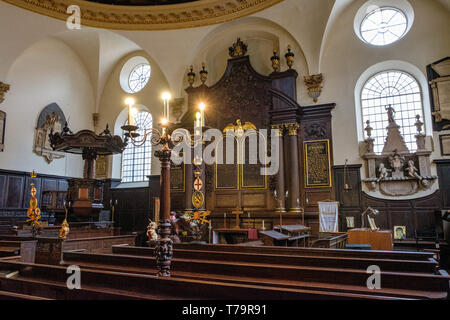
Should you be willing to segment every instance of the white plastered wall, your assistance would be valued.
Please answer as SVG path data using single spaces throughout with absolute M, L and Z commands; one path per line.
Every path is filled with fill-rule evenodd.
M 64 22 L 34 13 L 0 2 L 0 81 L 8 82 L 19 76 L 13 66 L 14 61 L 29 47 L 48 36 L 55 35 L 75 52 L 72 63 L 79 66 L 72 77 L 80 77 L 84 72 L 85 83 L 91 82 L 91 92 L 87 94 L 79 90 L 80 82 L 67 84 L 74 90 L 73 96 L 67 95 L 80 118 L 79 126 L 73 123 L 76 129 L 92 128 L 92 113 L 100 112 L 98 130 L 103 130 L 107 122 L 113 129 L 124 109 L 123 100 L 127 94 L 120 88 L 118 77 L 122 64 L 135 53 L 145 55 L 152 65 L 152 77 L 148 85 L 140 94 L 135 94 L 136 102 L 145 106 L 152 112 L 156 124 L 162 108 L 160 96 L 163 90 L 171 90 L 173 97 L 183 97 L 188 66 L 194 64 L 197 75 L 202 61 L 206 61 L 209 74 L 208 84 L 214 83 L 222 74 L 226 61 L 228 48 L 237 36 L 248 40 L 252 63 L 257 71 L 264 74 L 270 72 L 270 59 L 272 47 L 278 45 L 285 69 L 284 56 L 287 45 L 291 44 L 296 55 L 296 68 L 300 75 L 297 84 L 300 105 L 312 105 L 312 100 L 307 96 L 303 81 L 304 75 L 322 72 L 325 80 L 323 91 L 318 103 L 336 102 L 337 106 L 333 113 L 334 164 L 344 164 L 346 158 L 351 163 L 362 163 L 358 151 L 358 136 L 362 134 L 358 128 L 355 101 L 355 87 L 363 74 L 373 66 L 388 61 L 400 61 L 417 69 L 425 80 L 425 66 L 450 54 L 450 40 L 447 33 L 450 28 L 450 12 L 443 4 L 445 0 L 408 0 L 414 10 L 414 24 L 404 39 L 385 47 L 373 47 L 362 42 L 354 32 L 354 17 L 365 0 L 285 0 L 279 4 L 248 17 L 222 24 L 189 29 L 158 31 L 123 31 L 105 30 L 83 27 L 89 36 L 71 34 L 67 36 Z M 25 80 L 15 80 L 0 109 L 22 108 L 18 96 L 23 95 L 32 100 L 33 96 L 27 94 L 29 88 L 33 92 L 34 82 Z M 23 157 L 25 163 L 37 158 L 31 152 L 32 134 L 27 133 L 28 145 L 10 156 L 7 168 L 22 169 L 11 161 L 15 157 Z M 23 123 L 23 130 L 30 131 L 34 128 L 37 114 L 25 115 L 28 124 Z M 440 158 L 438 135 L 434 134 L 433 158 Z M 120 168 L 115 161 L 110 176 L 120 178 Z M 39 82 L 46 82 L 51 74 L 40 70 Z M 42 91 L 39 100 L 45 94 L 49 101 L 57 92 Z M 42 163 L 41 170 L 53 172 L 52 167 Z M 0 153 L 0 168 L 4 168 L 3 161 L 7 153 Z M 8 138 L 16 133 L 8 130 L 6 149 L 10 148 Z M 14 119 L 8 115 L 8 123 L 17 124 L 18 118 Z M 160 168 L 155 164 L 151 174 L 158 174 Z M 428 99 L 425 87 L 424 92 L 424 103 Z M 81 159 L 78 164 L 69 166 L 81 168 Z M 100 52 L 92 53 L 93 47 L 97 47 Z M 431 129 L 427 119 L 427 132 Z M 75 107 L 75 101 L 83 101 Z M 95 30 L 99 35 L 93 34 L 90 30 Z M 40 111 L 46 104 L 38 107 Z M 69 176 L 70 170 L 64 169 Z

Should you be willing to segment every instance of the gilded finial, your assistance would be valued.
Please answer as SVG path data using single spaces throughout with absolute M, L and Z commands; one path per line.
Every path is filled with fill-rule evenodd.
M 272 67 L 275 73 L 280 71 L 280 58 L 277 54 L 277 50 L 275 48 L 273 51 L 273 56 L 271 58 L 272 63 Z
M 37 176 L 37 174 L 35 170 L 34 170 L 30 173 L 30 177 L 32 178 L 36 178 Z
M 234 57 L 238 57 L 243 56 L 247 53 L 247 45 L 243 42 L 242 42 L 240 38 L 237 38 L 237 40 L 233 45 L 232 47 L 229 47 L 229 55 L 234 58 Z
M 188 77 L 188 82 L 191 87 L 193 86 L 195 79 L 196 74 L 195 73 L 193 70 L 193 65 L 191 65 L 190 68 L 190 70 L 187 75 Z
M 204 62 L 202 64 L 202 70 L 198 73 L 200 73 L 200 79 L 203 85 L 204 83 L 205 85 L 205 81 L 206 83 L 208 73 L 205 68 L 206 66 Z
M 294 56 L 295 56 L 293 52 L 291 52 L 291 47 L 289 44 L 287 50 L 289 51 L 285 54 L 286 62 L 289 68 L 290 69 L 291 69 L 294 63 Z

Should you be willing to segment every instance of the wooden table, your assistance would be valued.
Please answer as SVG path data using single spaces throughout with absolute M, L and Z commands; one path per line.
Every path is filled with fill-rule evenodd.
M 307 243 L 309 236 L 310 228 L 303 225 L 283 225 L 280 232 L 280 226 L 278 226 L 274 227 L 274 231 L 276 231 L 289 236 L 288 242 L 288 246 L 292 246 L 297 247 L 299 246 L 299 241 L 303 239 L 303 243 L 304 247 L 307 247 Z
M 262 235 L 262 242 L 263 240 L 265 246 L 287 246 L 289 238 L 291 238 L 288 236 L 273 230 L 268 230 L 270 231 L 262 231 L 258 232 Z
M 388 230 L 383 230 L 373 231 L 370 229 L 353 229 L 348 231 L 348 244 L 370 244 L 372 250 L 376 250 L 391 251 L 393 250 L 393 246 L 392 231 Z

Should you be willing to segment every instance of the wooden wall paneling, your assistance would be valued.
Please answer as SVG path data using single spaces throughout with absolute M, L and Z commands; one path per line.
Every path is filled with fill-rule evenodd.
M 7 188 L 7 176 L 3 174 L 1 174 L 0 177 L 0 208 L 2 208 L 6 206 Z
M 22 176 L 10 175 L 9 177 L 8 175 L 7 190 L 7 196 L 6 207 L 8 208 L 17 209 L 22 208 L 23 200 L 24 186 L 25 178 Z
M 389 219 L 390 217 L 389 223 L 382 229 L 389 229 L 393 230 L 394 226 L 406 226 L 407 238 L 414 238 L 416 227 L 416 217 L 413 211 L 408 212 L 407 208 L 403 208 L 403 210 L 390 210 Z M 400 209 L 402 208 L 397 208 Z
M 42 189 L 43 193 L 45 191 L 54 191 L 58 190 L 58 180 L 54 178 L 43 178 Z
M 437 170 L 439 181 L 439 187 L 441 195 L 441 205 L 442 209 L 446 210 L 450 210 L 450 159 L 445 159 L 443 160 L 435 160 L 434 162 L 437 166 Z
M 243 192 L 242 195 L 242 206 L 244 210 L 257 209 L 266 209 L 267 204 L 267 200 L 266 198 L 267 194 L 265 190 L 260 190 L 262 191 L 254 192 Z
M 378 227 L 388 230 L 393 230 L 394 226 L 407 226 L 407 238 L 414 239 L 415 230 L 424 231 L 431 229 L 436 229 L 442 238 L 442 230 L 440 218 L 436 218 L 436 212 L 439 212 L 440 206 L 440 192 L 437 191 L 433 194 L 419 199 L 403 200 L 396 200 L 380 199 L 372 197 L 363 192 L 362 195 L 362 210 L 370 206 L 380 211 L 380 216 L 375 219 Z

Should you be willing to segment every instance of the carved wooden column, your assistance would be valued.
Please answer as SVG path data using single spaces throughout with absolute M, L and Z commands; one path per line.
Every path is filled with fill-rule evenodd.
M 298 142 L 298 135 L 299 123 L 293 123 L 289 124 L 285 124 L 288 131 L 289 146 L 288 157 L 288 166 L 289 186 L 288 207 L 290 213 L 297 213 L 301 212 L 300 203 L 299 174 Z
M 155 152 L 155 155 L 160 159 L 161 163 L 160 190 L 160 201 L 161 219 L 158 228 L 158 234 L 160 238 L 155 249 L 157 263 L 158 275 L 168 277 L 170 274 L 171 259 L 173 254 L 172 245 L 172 241 L 170 237 L 171 232 L 170 213 L 170 206 L 171 202 L 170 197 L 170 163 L 171 151 L 167 144 L 162 149 Z
M 272 125 L 272 129 L 278 129 L 279 149 L 279 170 L 276 176 L 276 188 L 278 199 L 276 206 L 276 211 L 286 212 L 285 186 L 284 165 L 284 125 L 279 124 L 277 125 Z

